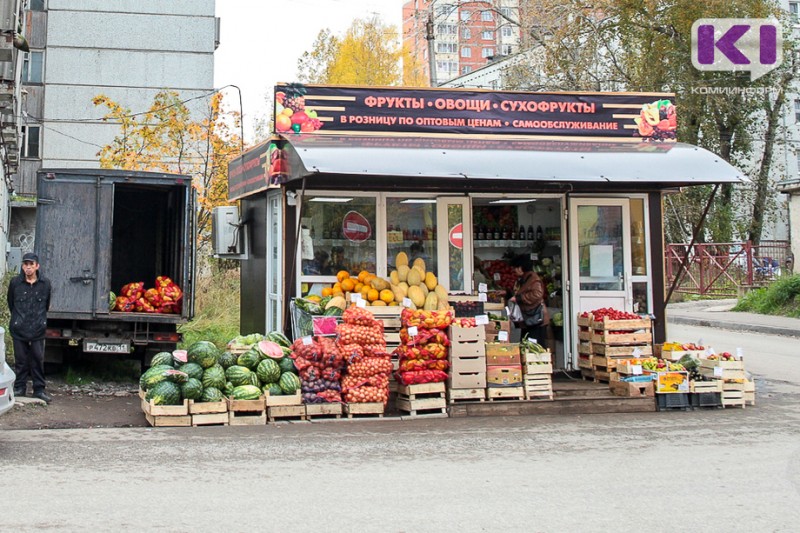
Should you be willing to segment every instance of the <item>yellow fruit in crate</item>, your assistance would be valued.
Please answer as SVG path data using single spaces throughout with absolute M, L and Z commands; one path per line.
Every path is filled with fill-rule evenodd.
M 360 271 L 357 277 L 358 281 L 362 283 L 364 283 L 365 278 L 369 275 L 369 272 L 365 270 L 361 270 L 363 271 Z
M 407 282 L 409 287 L 414 286 L 419 286 L 422 280 L 422 278 L 419 273 L 419 269 L 413 268 L 409 272 L 407 278 Z
M 449 310 L 450 306 L 449 306 L 448 302 L 440 300 L 439 300 L 437 308 L 437 310 L 441 311 L 445 311 Z
M 406 297 L 408 294 L 409 286 L 407 282 L 401 281 L 398 285 L 398 286 L 403 292 Z
M 343 297 L 344 295 L 340 288 L 339 290 L 334 290 L 332 294 L 333 297 Z
M 449 299 L 449 298 L 448 294 L 446 290 L 443 286 L 439 285 L 436 285 L 435 289 L 434 287 L 434 292 L 436 293 L 440 303 L 444 302 L 446 305 Z
M 321 301 L 321 297 L 319 295 L 311 294 L 312 295 L 307 295 L 305 299 L 311 301 L 318 303 Z
M 430 292 L 426 285 L 424 283 L 420 283 L 420 285 L 419 286 L 425 296 L 427 297 L 428 293 Z
M 394 301 L 394 294 L 392 290 L 388 289 L 385 289 L 381 290 L 379 295 L 379 299 L 387 304 L 393 301 Z
M 389 282 L 378 277 L 374 277 L 370 282 L 370 285 L 375 289 L 379 290 L 379 291 L 390 288 Z
M 373 306 L 387 306 L 386 302 L 385 302 L 381 300 L 377 300 L 373 302 L 370 304 Z
M 342 280 L 341 284 L 343 291 L 348 292 L 353 291 L 355 287 L 356 283 L 355 279 L 350 278 L 349 278 Z
M 429 290 L 434 290 L 438 283 L 436 276 L 431 272 L 427 272 L 424 281 L 425 284 Z
M 336 282 L 335 284 L 334 282 L 333 289 L 332 287 L 333 292 L 343 292 L 342 289 L 341 284 L 340 282 Z
M 403 265 L 408 266 L 408 257 L 406 253 L 404 252 L 399 252 L 396 256 L 395 263 L 395 267 L 399 269 L 400 266 Z
M 322 297 L 325 297 L 332 296 L 333 293 L 333 289 L 329 287 L 326 287 L 322 289 L 321 293 Z
M 379 291 L 375 289 L 369 289 L 367 294 L 367 298 L 366 298 L 369 302 L 373 302 L 379 299 Z
M 354 287 L 353 292 L 357 292 L 360 293 L 362 288 L 364 287 L 364 284 L 360 282 L 357 282 Z
M 363 283 L 366 285 L 370 285 L 371 280 L 378 276 L 375 275 L 370 273 L 364 277 L 364 279 Z
M 394 296 L 393 300 L 397 302 L 402 302 L 405 297 L 406 297 L 406 293 L 402 288 L 397 285 L 392 285 L 391 290 Z
M 408 297 L 417 308 L 421 308 L 425 302 L 425 296 L 420 287 L 415 285 L 409 287 Z
M 405 282 L 407 281 L 407 277 L 410 270 L 410 268 L 406 265 L 400 265 L 397 269 L 398 274 L 399 282 Z
M 425 261 L 421 258 L 417 258 L 412 262 L 412 267 L 417 267 L 424 272 L 426 271 L 426 266 Z
M 337 280 L 340 282 L 344 280 L 349 278 L 349 272 L 345 271 L 342 270 L 337 273 Z
M 399 306 L 399 303 L 396 301 L 394 301 L 388 304 L 390 306 Z
M 438 305 L 438 299 L 435 292 L 430 292 L 425 299 L 423 309 L 427 311 L 428 310 L 432 311 L 437 309 Z
M 345 310 L 346 308 L 346 301 L 343 297 L 337 296 L 332 298 L 328 303 L 325 308 L 326 310 L 335 307 Z
M 399 275 L 397 271 L 398 270 L 393 270 L 390 274 L 390 283 L 394 285 L 396 285 L 400 282 Z

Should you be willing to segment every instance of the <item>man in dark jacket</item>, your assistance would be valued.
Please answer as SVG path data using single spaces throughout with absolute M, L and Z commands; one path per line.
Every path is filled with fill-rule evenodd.
M 11 315 L 9 331 L 13 340 L 16 378 L 14 386 L 15 396 L 25 396 L 28 377 L 32 377 L 34 397 L 49 403 L 52 398 L 45 392 L 44 361 L 44 341 L 46 329 L 47 312 L 50 306 L 51 286 L 50 281 L 39 274 L 39 263 L 37 254 L 25 253 L 22 259 L 22 272 L 10 281 L 7 295 L 8 305 Z

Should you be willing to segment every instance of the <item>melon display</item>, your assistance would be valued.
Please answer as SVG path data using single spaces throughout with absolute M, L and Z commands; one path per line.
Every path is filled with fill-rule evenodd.
M 291 372 L 285 372 L 281 374 L 278 384 L 285 395 L 293 395 L 301 388 L 301 384 L 298 376 Z
M 271 396 L 279 396 L 284 394 L 280 386 L 277 382 L 265 384 L 262 388 L 263 391 Z
M 226 351 L 221 353 L 219 357 L 217 362 L 225 369 L 229 368 L 229 367 L 237 364 L 237 356 L 228 351 Z
M 200 380 L 190 377 L 187 382 L 181 385 L 181 394 L 184 399 L 199 400 L 202 396 L 204 389 L 204 387 Z
M 250 385 L 241 385 L 243 386 L 238 386 L 233 389 L 230 396 L 232 399 L 239 400 L 256 400 L 260 398 L 262 394 L 262 390 L 256 386 Z
M 177 368 L 178 370 L 187 374 L 190 379 L 194 378 L 198 380 L 202 380 L 204 372 L 204 370 L 199 364 L 195 363 L 186 363 Z
M 263 359 L 258 365 L 256 369 L 256 373 L 261 382 L 267 384 L 279 381 L 282 370 L 279 363 L 271 359 Z M 290 359 L 286 358 L 287 360 L 291 361 Z
M 202 396 L 201 394 L 200 402 L 215 402 L 222 401 L 224 398 L 222 392 L 218 389 L 214 387 L 209 387 L 204 389 Z
M 226 379 L 226 374 L 221 365 L 216 364 L 211 367 L 207 368 L 204 372 L 201 380 L 203 387 L 207 388 L 211 387 L 221 389 L 225 387 Z
M 190 346 L 187 351 L 187 362 L 193 362 L 198 364 L 204 368 L 209 368 L 215 364 L 219 355 L 219 351 L 214 344 L 208 341 L 197 341 Z
M 151 362 L 151 366 L 167 365 L 173 367 L 174 365 L 174 361 L 173 356 L 171 352 L 159 352 L 152 357 Z
M 256 348 L 252 348 L 239 356 L 237 360 L 237 365 L 240 366 L 245 367 L 252 371 L 255 370 L 261 359 L 260 353 Z
M 225 370 L 225 374 L 227 381 L 229 381 L 235 386 L 250 384 L 250 380 L 249 376 L 251 372 L 248 368 L 238 365 L 234 365 Z
M 181 393 L 181 389 L 178 384 L 168 381 L 163 381 L 153 386 L 147 393 L 145 397 L 146 401 L 151 402 L 155 405 L 180 405 L 182 402 Z

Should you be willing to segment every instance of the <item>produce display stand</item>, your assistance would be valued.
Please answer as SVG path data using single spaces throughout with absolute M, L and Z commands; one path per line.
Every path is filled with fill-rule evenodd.
M 328 403 L 305 404 L 307 419 L 311 420 L 320 419 L 340 419 L 344 411 L 342 403 L 332 402 Z
M 348 418 L 358 418 L 374 416 L 379 418 L 383 418 L 385 411 L 385 407 L 383 403 L 379 402 L 366 402 L 364 403 L 348 403 L 344 404 L 344 411 Z
M 181 405 L 156 405 L 151 401 L 147 401 L 142 398 L 141 405 L 142 409 L 149 424 L 154 427 L 188 427 L 192 425 L 188 409 L 188 400 L 184 400 Z
M 217 402 L 199 402 L 192 400 L 188 401 L 189 412 L 192 418 L 192 426 L 219 425 L 229 425 L 228 403 L 225 399 Z
M 622 359 L 628 359 L 632 357 L 652 355 L 653 351 L 652 342 L 652 320 L 648 318 L 613 320 L 606 317 L 597 321 L 593 315 L 586 317 L 578 315 L 579 330 L 579 338 L 590 337 L 591 351 L 591 370 L 594 381 L 608 383 L 619 380 L 619 375 L 617 371 L 617 362 Z M 583 376 L 589 376 L 581 368 Z M 590 332 L 590 336 L 586 334 L 586 330 Z
M 448 335 L 451 343 L 449 352 L 450 372 L 448 378 L 448 402 L 452 404 L 461 401 L 484 401 L 486 397 L 486 366 L 485 341 L 487 337 L 485 328 L 477 327 L 461 327 L 457 325 L 451 325 Z
M 525 352 L 521 354 L 523 365 L 525 396 L 526 400 L 548 401 L 552 401 L 554 397 L 553 393 L 552 380 L 553 365 L 552 364 L 552 354 L 548 352 L 541 353 Z
M 265 397 L 261 396 L 258 400 L 238 400 L 230 398 L 227 399 L 229 420 L 229 425 L 262 425 L 266 424 L 266 406 Z
M 726 360 L 704 358 L 700 359 L 699 373 L 707 379 L 720 381 L 722 387 L 721 402 L 723 407 L 739 407 L 744 408 L 746 404 L 745 398 L 746 378 L 744 363 L 742 359 L 734 360 Z
M 446 409 L 447 405 L 445 394 L 445 385 L 442 381 L 438 383 L 430 383 L 406 385 L 398 385 L 397 407 L 400 412 L 408 414 L 411 417 L 438 416 L 447 415 Z
M 505 400 L 525 400 L 525 391 L 520 348 L 519 343 L 486 343 L 486 367 L 487 397 L 488 401 Z

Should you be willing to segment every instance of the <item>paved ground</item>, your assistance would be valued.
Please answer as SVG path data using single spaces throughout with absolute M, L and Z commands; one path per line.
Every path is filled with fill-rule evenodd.
M 729 310 L 737 303 L 735 299 L 729 300 L 711 300 L 671 304 L 667 307 L 667 318 L 669 323 L 684 325 L 702 326 L 735 331 L 743 331 L 764 334 L 800 337 L 800 319 L 750 313 L 733 312 Z

